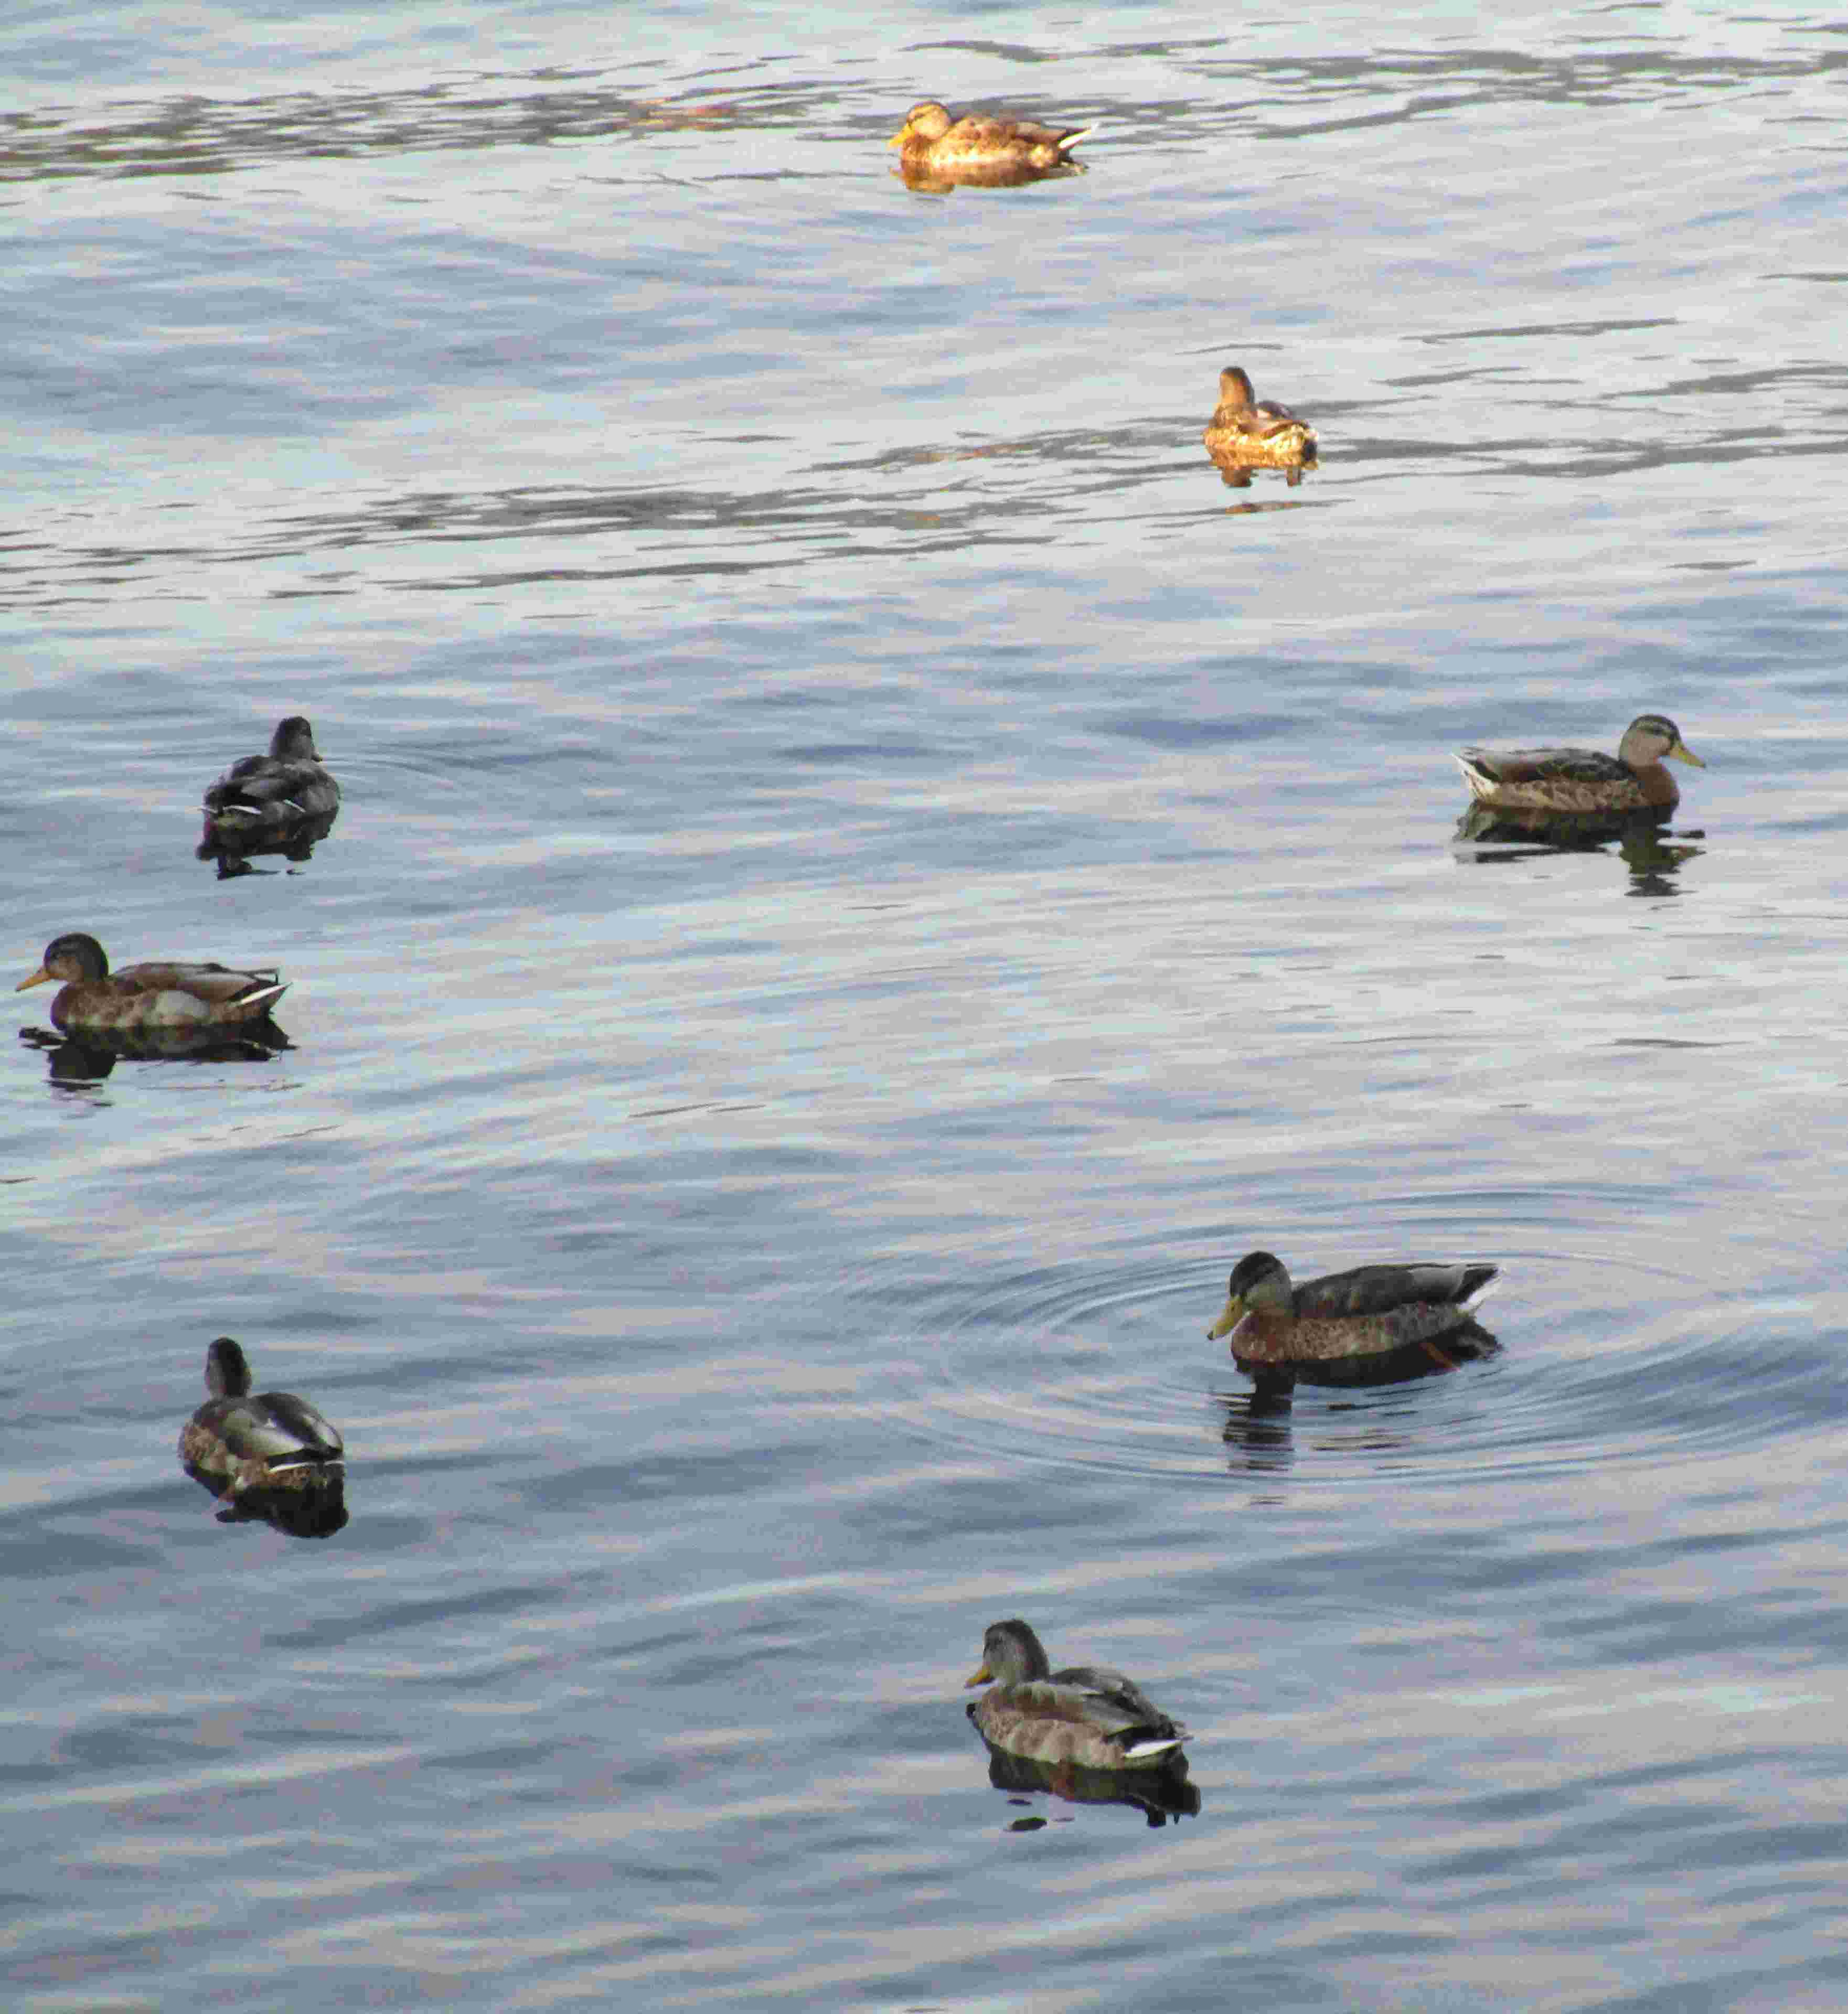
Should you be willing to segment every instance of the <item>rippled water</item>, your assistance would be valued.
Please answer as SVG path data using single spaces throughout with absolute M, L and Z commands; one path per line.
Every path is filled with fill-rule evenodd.
M 289 2005 L 1771 2009 L 1842 1999 L 1843 1294 L 1837 1285 L 1843 464 L 1841 34 L 1825 16 L 1683 7 L 1225 18 L 1168 11 L 594 9 L 16 13 L 3 27 L 13 486 L 0 552 L 12 700 L 0 788 L 17 977 L 55 933 L 285 969 L 284 1050 L 66 1080 L 21 1042 L 5 1083 L 5 1736 L 12 2004 L 28 2010 Z M 1495 1349 L 1444 1376 L 1261 1404 L 1207 1330 L 1238 1254 L 1266 1245 L 1305 1274 L 1382 1256 L 1495 1258 Z M 1018 1613 L 1066 1657 L 1120 1662 L 1190 1726 L 1197 1815 L 998 1790 L 961 1705 L 986 1622 Z M 1615 740 L 1644 708 L 1667 710 L 1706 760 L 1661 845 L 1574 854 L 1459 843 L 1453 745 Z M 345 1430 L 350 1523 L 321 1541 L 217 1522 L 173 1456 L 219 1332 Z M 300 710 L 346 787 L 341 821 L 310 858 L 221 880 L 195 857 L 200 788 Z M 923 95 L 1104 124 L 1078 175 L 1017 190 L 907 192 L 882 142 Z M 1229 361 L 1317 425 L 1322 466 L 1228 489 L 1198 441 Z

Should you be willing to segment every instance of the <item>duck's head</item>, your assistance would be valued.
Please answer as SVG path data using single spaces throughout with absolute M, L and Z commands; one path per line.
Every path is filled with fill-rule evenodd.
M 1231 366 L 1220 373 L 1220 411 L 1236 420 L 1246 431 L 1262 439 L 1300 428 L 1306 441 L 1314 439 L 1313 430 L 1289 407 L 1272 400 L 1258 400 L 1248 375 L 1241 367 Z
M 269 751 L 271 758 L 290 760 L 320 760 L 310 722 L 305 716 L 289 716 L 280 722 L 273 735 Z
M 985 1632 L 982 1662 L 965 1683 L 968 1686 L 992 1683 L 1010 1686 L 1049 1676 L 1050 1667 L 1047 1655 L 1032 1629 L 1021 1619 L 1014 1618 L 990 1625 Z
M 1231 366 L 1222 369 L 1219 376 L 1220 403 L 1232 403 L 1248 410 L 1255 403 L 1254 388 L 1247 374 L 1242 367 Z
M 949 131 L 953 122 L 947 108 L 935 101 L 925 101 L 911 107 L 901 128 L 888 142 L 888 148 L 902 146 L 909 139 L 917 138 L 932 143 Z
M 69 933 L 56 937 L 46 947 L 40 968 L 15 987 L 19 991 L 55 980 L 63 981 L 99 980 L 108 977 L 109 965 L 102 948 L 95 938 L 82 933 Z
M 1228 1299 L 1220 1316 L 1207 1332 L 1209 1339 L 1218 1339 L 1229 1334 L 1246 1313 L 1255 1308 L 1272 1309 L 1287 1313 L 1291 1310 L 1293 1290 L 1289 1274 L 1280 1260 L 1267 1252 L 1251 1252 L 1239 1262 L 1229 1275 Z
M 241 1346 L 233 1338 L 221 1336 L 209 1344 L 206 1366 L 206 1381 L 209 1392 L 214 1398 L 238 1398 L 249 1394 L 253 1377 Z
M 1650 713 L 1638 716 L 1626 729 L 1619 747 L 1618 758 L 1627 768 L 1643 768 L 1671 758 L 1697 767 L 1706 767 L 1704 762 L 1687 748 L 1674 722 L 1664 715 Z

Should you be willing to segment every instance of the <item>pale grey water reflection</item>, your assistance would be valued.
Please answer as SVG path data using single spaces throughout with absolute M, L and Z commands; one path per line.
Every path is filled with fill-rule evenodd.
M 0 1549 L 13 1672 L 0 1744 L 17 2007 L 567 2006 L 1773 2009 L 1842 1998 L 1844 1295 L 1839 1278 L 1844 447 L 1840 35 L 1823 16 L 1706 8 L 1221 18 L 1168 9 L 810 13 L 220 5 L 187 15 L 27 14 L 2 24 L 12 468 L 0 576 L 12 649 L 0 817 L 20 974 L 58 931 L 284 969 L 287 1046 L 70 1073 L 19 1041 L 6 1081 Z M 1261 1404 L 1205 1329 L 1234 1257 L 1263 1245 L 1322 1270 L 1381 1257 L 1498 1260 L 1493 1351 L 1434 1377 Z M 959 1685 L 985 1622 L 1015 1612 L 1137 1675 L 1188 1722 L 1198 1814 L 1153 1829 L 1143 1810 L 993 1785 Z M 309 1545 L 255 1520 L 221 1527 L 172 1460 L 203 1338 L 229 1330 L 313 1392 L 346 1435 L 350 1523 Z M 1453 746 L 1599 741 L 1644 706 L 1666 706 L 1709 762 L 1649 847 L 1459 844 Z M 309 715 L 345 794 L 325 843 L 222 879 L 199 861 L 198 787 L 266 720 Z M 945 199 L 906 191 L 882 142 L 923 95 L 1104 125 L 1082 176 Z M 1319 468 L 1229 496 L 1199 439 L 1229 358 L 1315 421 Z

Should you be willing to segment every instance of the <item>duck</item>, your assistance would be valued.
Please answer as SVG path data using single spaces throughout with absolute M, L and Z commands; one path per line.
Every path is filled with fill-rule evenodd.
M 992 1747 L 1032 1761 L 1110 1771 L 1160 1768 L 1175 1761 L 1188 1731 L 1159 1708 L 1129 1679 L 1109 1668 L 1078 1665 L 1053 1672 L 1040 1640 L 1026 1622 L 1014 1618 L 989 1625 L 984 1635 L 982 1661 L 966 1686 L 990 1685 L 991 1690 L 966 1708 L 971 1721 Z
M 182 1464 L 203 1478 L 228 1478 L 227 1495 L 235 1499 L 247 1491 L 303 1490 L 334 1485 L 344 1477 L 343 1437 L 308 1401 L 289 1392 L 252 1393 L 252 1374 L 242 1346 L 229 1336 L 220 1336 L 207 1346 L 205 1376 L 210 1398 L 194 1412 L 179 1435 L 178 1453 Z
M 1567 747 L 1495 751 L 1470 747 L 1453 754 L 1474 799 L 1484 804 L 1560 812 L 1622 812 L 1645 808 L 1671 809 L 1680 801 L 1678 784 L 1663 765 L 1667 759 L 1704 769 L 1706 763 L 1687 747 L 1674 722 L 1660 713 L 1645 713 L 1637 717 L 1624 731 L 1615 758 L 1595 751 Z
M 1230 1336 L 1231 1353 L 1242 1364 L 1285 1365 L 1387 1353 L 1410 1344 L 1427 1343 L 1472 1324 L 1472 1311 L 1499 1274 L 1499 1266 L 1486 1262 L 1374 1263 L 1294 1285 L 1280 1260 L 1261 1250 L 1243 1257 L 1231 1273 L 1225 1306 L 1207 1333 L 1210 1340 Z
M 206 790 L 203 805 L 210 824 L 228 833 L 244 833 L 256 826 L 285 825 L 326 815 L 337 809 L 340 797 L 339 783 L 321 763 L 308 719 L 296 715 L 283 719 L 274 730 L 267 754 L 242 758 Z
M 58 936 L 46 947 L 40 968 L 16 986 L 16 992 L 56 980 L 65 982 L 52 1002 L 51 1019 L 57 1028 L 67 1033 L 237 1025 L 264 1019 L 287 987 L 275 969 L 245 970 L 211 962 L 145 961 L 111 973 L 106 952 L 95 938 L 81 932 Z
M 922 174 L 953 175 L 967 170 L 1015 170 L 1024 174 L 1049 172 L 1068 165 L 1071 149 L 1098 131 L 1096 124 L 1075 129 L 1053 128 L 1028 119 L 1004 114 L 970 114 L 956 120 L 940 102 L 925 101 L 913 106 L 887 146 L 901 149 L 901 163 L 907 170 Z
M 1203 441 L 1211 455 L 1245 464 L 1293 468 L 1315 459 L 1317 443 L 1314 428 L 1287 407 L 1273 401 L 1257 401 L 1249 376 L 1241 366 L 1231 365 L 1220 371 L 1218 404 L 1204 433 Z

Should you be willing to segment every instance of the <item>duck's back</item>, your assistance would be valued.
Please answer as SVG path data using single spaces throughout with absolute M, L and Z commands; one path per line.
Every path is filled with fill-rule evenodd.
M 1146 1728 L 1157 1735 L 1179 1736 L 1184 1732 L 1127 1676 L 1109 1668 L 1068 1667 L 1051 1674 L 1051 1685 L 1070 1687 L 1089 1696 L 1100 1706 L 1123 1716 L 1125 1725 Z
M 206 791 L 203 808 L 217 816 L 294 818 L 318 816 L 337 807 L 340 797 L 337 782 L 321 764 L 314 762 L 282 762 L 264 756 L 242 758 Z
M 1030 120 L 973 113 L 963 116 L 927 149 L 931 159 L 941 166 L 954 166 L 1010 158 L 1044 167 L 1058 165 L 1066 149 L 1084 136 L 1082 129 L 1055 129 Z
M 242 999 L 253 991 L 278 986 L 278 973 L 274 969 L 254 970 L 230 968 L 214 962 L 196 962 L 146 961 L 123 967 L 110 975 L 109 984 L 125 993 L 141 994 L 182 992 L 210 1006 L 231 1005 Z
M 1499 1268 L 1491 1263 L 1413 1263 L 1366 1265 L 1308 1281 L 1294 1289 L 1293 1307 L 1299 1317 L 1337 1317 L 1385 1313 L 1410 1305 L 1459 1305 L 1480 1292 L 1495 1278 Z
M 210 1399 L 195 1413 L 192 1423 L 241 1459 L 260 1458 L 267 1461 L 295 1457 L 331 1464 L 343 1457 L 343 1438 L 311 1404 L 293 1394 L 281 1392 Z
M 1589 780 L 1624 780 L 1632 774 L 1617 758 L 1599 751 L 1562 747 L 1500 750 L 1472 747 L 1461 751 L 1466 762 L 1489 779 L 1509 783 L 1563 776 Z

